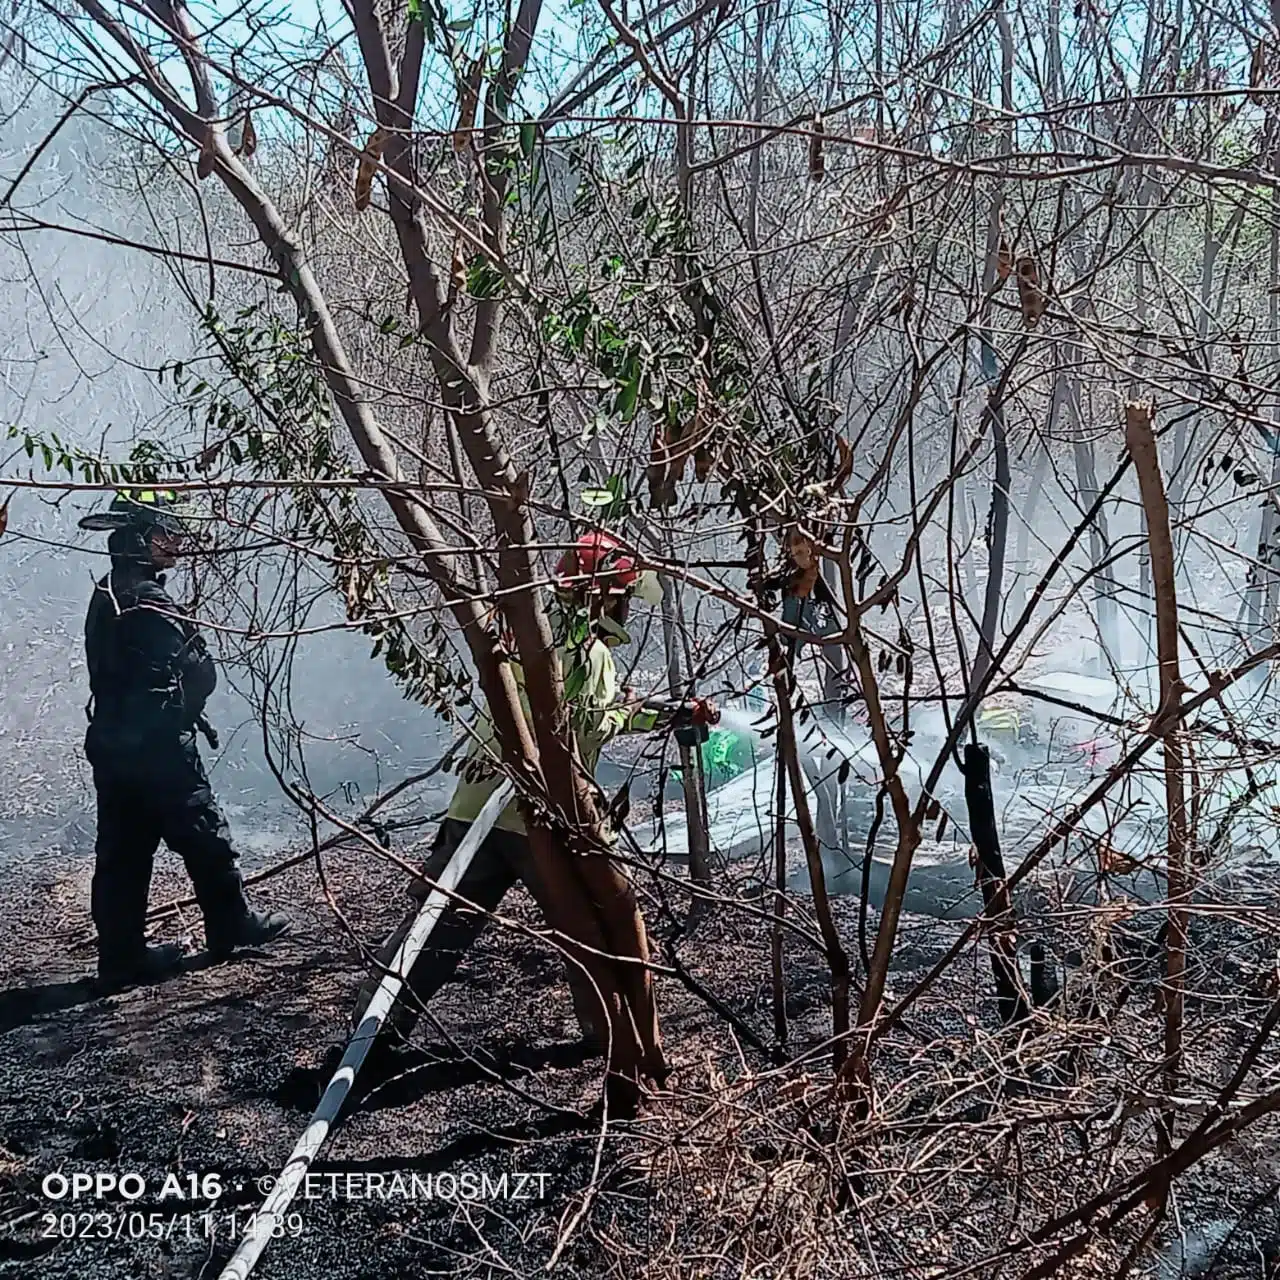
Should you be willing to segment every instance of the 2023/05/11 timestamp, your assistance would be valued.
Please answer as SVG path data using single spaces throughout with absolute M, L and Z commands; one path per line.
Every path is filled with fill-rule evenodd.
M 184 1240 L 189 1241 L 240 1240 L 254 1229 L 257 1212 L 248 1210 L 238 1212 L 233 1210 L 173 1213 L 137 1210 L 117 1211 L 47 1212 L 41 1215 L 41 1237 L 45 1239 L 82 1240 Z M 271 1238 L 298 1237 L 304 1231 L 301 1213 L 293 1213 L 271 1221 Z

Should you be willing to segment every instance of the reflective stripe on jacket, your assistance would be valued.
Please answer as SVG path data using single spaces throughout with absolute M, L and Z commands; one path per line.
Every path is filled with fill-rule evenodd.
M 658 713 L 617 706 L 617 668 L 610 648 L 597 638 L 588 650 L 583 683 L 570 696 L 571 717 L 581 765 L 593 775 L 601 752 L 606 743 L 619 732 L 647 732 L 655 726 Z M 473 739 L 459 771 L 461 775 L 447 812 L 447 817 L 464 822 L 474 822 L 499 780 L 486 764 L 500 758 L 490 717 L 485 713 L 475 722 Z M 495 824 L 498 829 L 522 835 L 527 831 L 516 800 L 512 799 Z M 531 717 L 520 664 L 512 664 L 525 717 Z M 569 667 L 563 649 L 557 652 L 563 669 Z

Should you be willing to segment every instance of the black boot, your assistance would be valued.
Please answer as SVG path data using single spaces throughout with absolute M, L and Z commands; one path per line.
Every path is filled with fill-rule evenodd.
M 263 945 L 272 941 L 287 932 L 291 925 L 290 917 L 281 912 L 264 912 L 248 909 L 244 914 L 227 921 L 211 922 L 206 919 L 206 942 L 209 953 L 218 958 L 226 957 L 237 948 Z
M 164 943 L 153 946 L 143 946 L 125 951 L 100 949 L 98 967 L 98 981 L 101 988 L 119 989 L 131 985 L 159 982 L 181 971 L 183 967 L 184 952 L 180 944 Z

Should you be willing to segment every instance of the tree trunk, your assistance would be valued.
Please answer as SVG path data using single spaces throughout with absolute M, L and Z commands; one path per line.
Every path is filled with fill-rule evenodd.
M 1006 874 L 999 842 L 990 770 L 990 753 L 986 746 L 970 743 L 964 747 L 964 770 L 966 803 L 978 864 L 978 879 L 983 896 L 991 949 L 991 961 L 1001 1022 L 1007 1025 L 1023 1020 L 1027 1012 L 1017 965 L 1015 919 L 1005 881 Z
M 910 804 L 890 742 L 871 653 L 856 618 L 851 623 L 850 653 L 860 680 L 878 760 L 895 819 L 898 836 L 865 987 L 858 1010 L 857 1029 L 866 1034 L 854 1038 L 849 1057 L 839 1075 L 838 1085 L 843 1093 L 857 1092 L 863 1105 L 868 1105 L 871 1082 L 869 1061 L 872 1032 L 883 1002 L 887 975 L 914 853 L 920 842 L 920 830 L 912 815 Z
M 991 420 L 995 453 L 995 474 L 992 484 L 988 529 L 988 571 L 980 629 L 980 638 L 972 669 L 972 684 L 975 688 L 985 678 L 994 657 L 999 620 L 1003 599 L 1003 576 L 1008 534 L 1010 471 L 1009 453 L 1001 388 L 993 388 L 987 410 Z
M 1257 545 L 1256 563 L 1251 567 L 1247 592 L 1248 618 L 1250 638 L 1257 648 L 1270 642 L 1280 596 L 1280 558 L 1276 545 L 1280 522 L 1276 501 L 1277 487 L 1280 483 L 1280 396 L 1272 400 L 1272 424 L 1270 486 L 1262 500 Z M 1269 328 L 1272 345 L 1280 345 L 1280 227 L 1272 225 L 1270 240 Z
M 1067 386 L 1066 394 L 1073 421 L 1072 441 L 1080 506 L 1087 511 L 1096 501 L 1099 492 L 1093 445 L 1086 437 L 1084 420 L 1079 400 L 1080 386 L 1076 384 Z M 1121 657 L 1117 609 L 1115 576 L 1109 569 L 1095 574 L 1093 581 L 1095 613 L 1103 655 L 1099 668 L 1106 670 L 1106 658 L 1118 665 Z M 1101 509 L 1089 527 L 1090 560 L 1094 566 L 1102 564 L 1110 552 L 1109 528 L 1105 511 Z
M 197 148 L 253 224 L 291 297 L 309 322 L 312 346 L 333 400 L 368 471 L 392 484 L 380 492 L 456 618 L 476 666 L 505 764 L 522 796 L 534 854 L 564 932 L 604 956 L 592 961 L 610 1015 L 610 1089 L 619 1109 L 633 1110 L 641 1081 L 665 1076 L 645 931 L 630 883 L 608 855 L 591 791 L 578 764 L 550 626 L 537 591 L 532 548 L 536 546 L 526 488 L 493 430 L 486 393 L 499 313 L 497 300 L 480 302 L 469 357 L 463 357 L 453 332 L 431 255 L 408 153 L 408 134 L 421 69 L 422 25 L 409 20 L 401 64 L 393 69 L 381 18 L 369 3 L 356 3 L 353 16 L 381 127 L 390 135 L 384 154 L 391 214 L 443 404 L 453 417 L 461 444 L 488 504 L 498 537 L 497 574 L 505 614 L 522 664 L 533 723 L 525 720 L 511 663 L 495 629 L 487 624 L 473 587 L 456 579 L 458 559 L 401 473 L 397 458 L 367 401 L 318 283 L 274 204 L 231 150 L 217 122 L 219 104 L 200 47 L 182 7 L 152 0 L 161 21 L 174 33 L 195 91 L 197 111 L 189 110 L 133 38 L 96 0 L 80 0 L 81 7 L 135 65 L 148 92 Z M 508 89 L 524 63 L 539 10 L 539 0 L 525 0 L 511 29 L 499 74 Z M 490 175 L 485 197 L 485 241 L 500 248 L 507 177 Z M 492 143 L 506 122 L 486 109 L 486 130 Z
M 983 359 L 984 369 L 989 385 L 987 411 L 991 423 L 995 465 L 987 527 L 988 569 L 977 647 L 971 675 L 972 687 L 980 685 L 991 667 L 1003 598 L 1003 582 L 1008 533 L 1010 466 L 1004 402 L 1004 379 L 998 371 L 994 343 L 989 327 L 989 302 L 980 341 L 991 360 Z M 1007 157 L 1012 152 L 1014 55 L 1012 29 L 1002 2 L 995 9 L 1001 44 L 1001 98 L 1006 121 L 1002 136 L 1002 154 Z M 989 296 L 996 281 L 1000 246 L 1003 193 L 1000 189 L 993 200 L 988 223 L 987 255 L 983 276 L 983 293 Z
M 1038 442 L 1035 447 L 1035 459 L 1028 489 L 1022 509 L 1024 513 L 1019 525 L 1015 549 L 1015 562 L 1021 579 L 1016 595 L 1019 611 L 1025 606 L 1027 595 L 1026 582 L 1031 578 L 1031 564 L 1029 552 L 1033 513 L 1037 510 L 1049 461 L 1048 451 Z
M 1154 589 L 1160 694 L 1159 716 L 1167 715 L 1180 701 L 1183 688 L 1180 673 L 1175 561 L 1168 506 L 1159 460 L 1150 402 L 1129 402 L 1126 406 L 1126 439 L 1138 476 L 1142 502 L 1146 513 Z M 1191 887 L 1188 866 L 1184 771 L 1180 720 L 1171 720 L 1162 739 L 1168 828 L 1167 833 L 1168 924 L 1166 941 L 1165 1012 L 1165 1092 L 1171 1097 L 1178 1093 L 1181 1069 L 1188 904 Z M 1159 1155 L 1165 1158 L 1173 1146 L 1175 1112 L 1171 1109 L 1163 1113 L 1158 1131 Z
M 679 754 L 685 809 L 690 878 L 695 888 L 710 890 L 712 886 L 709 836 L 703 786 L 700 750 L 680 743 Z M 682 699 L 687 695 L 680 646 L 681 603 L 679 586 L 665 575 L 662 580 L 663 606 L 662 614 L 669 694 L 672 699 Z M 700 919 L 710 909 L 711 899 L 695 892 L 690 907 L 690 923 Z
M 774 840 L 774 914 L 771 926 L 770 952 L 771 960 L 771 979 L 775 1041 L 784 1046 L 788 1039 L 788 1023 L 786 1007 L 786 987 L 783 944 L 784 938 L 783 922 L 785 917 L 787 884 L 786 831 L 787 799 L 787 767 L 779 751 L 775 756 L 776 783 L 775 789 Z
M 786 767 L 808 869 L 815 915 L 826 952 L 831 978 L 833 1006 L 833 1068 L 839 1073 L 849 1048 L 850 1004 L 849 997 L 851 973 L 847 955 L 843 948 L 832 915 L 818 839 L 811 818 L 805 786 L 804 771 L 800 763 L 791 698 L 794 671 L 775 633 L 769 633 L 769 648 L 778 717 L 777 750 Z M 780 835 L 786 831 L 780 822 Z

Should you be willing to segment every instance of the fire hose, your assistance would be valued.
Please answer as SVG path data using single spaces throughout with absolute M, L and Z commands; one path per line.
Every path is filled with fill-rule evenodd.
M 515 790 L 510 781 L 503 781 L 487 800 L 424 903 L 371 1000 L 311 1118 L 233 1257 L 221 1272 L 218 1280 L 246 1280 L 266 1247 L 330 1131 L 359 1071 L 402 989 L 408 975 L 444 911 L 451 892 L 455 891 Z

